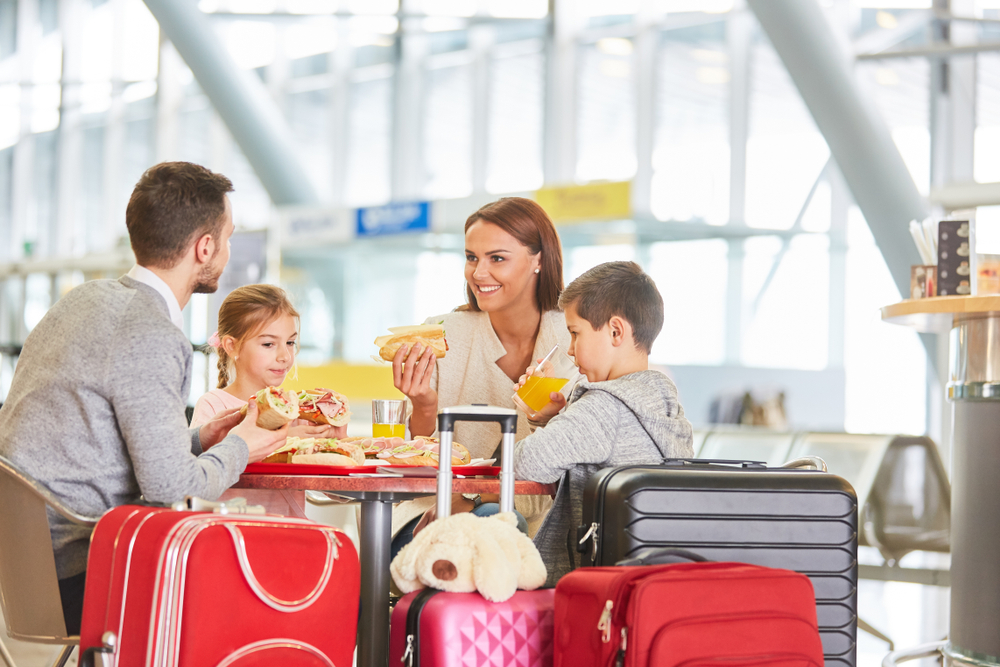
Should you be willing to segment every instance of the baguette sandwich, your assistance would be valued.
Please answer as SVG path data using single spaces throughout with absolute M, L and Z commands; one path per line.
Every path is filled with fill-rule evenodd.
M 327 465 L 336 466 L 356 466 L 363 465 L 365 460 L 364 453 L 358 445 L 351 443 L 338 441 L 334 438 L 307 438 L 289 437 L 284 445 L 263 460 L 262 463 L 285 463 Z
M 295 392 L 282 390 L 276 387 L 267 387 L 257 393 L 255 397 L 259 411 L 256 423 L 258 427 L 270 430 L 279 429 L 299 416 L 298 398 Z M 244 404 L 239 413 L 245 417 L 247 413 L 248 406 Z
M 393 333 L 389 335 L 377 337 L 374 342 L 379 348 L 379 355 L 382 360 L 392 361 L 398 350 L 405 345 L 411 345 L 419 344 L 423 346 L 433 348 L 436 358 L 444 358 L 448 349 L 444 328 L 440 323 L 436 325 L 424 325 L 395 327 L 388 329 Z
M 390 465 L 423 466 L 437 467 L 438 463 L 439 451 L 439 442 L 434 438 L 417 437 L 416 439 L 386 448 L 378 453 L 376 457 Z M 471 459 L 469 451 L 462 444 L 452 443 L 452 466 L 460 466 L 467 465 Z
M 347 425 L 351 415 L 347 398 L 337 392 L 322 388 L 316 388 L 297 392 L 299 411 L 299 417 L 315 423 L 337 426 Z

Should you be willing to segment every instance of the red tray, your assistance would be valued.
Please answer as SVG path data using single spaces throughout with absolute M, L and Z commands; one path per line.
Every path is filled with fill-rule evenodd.
M 246 466 L 245 474 L 317 475 L 349 475 L 353 473 L 376 473 L 376 468 L 405 469 L 413 466 L 386 465 L 380 466 L 373 465 L 359 466 L 337 466 L 285 463 L 253 463 Z M 453 466 L 453 475 L 474 476 L 499 476 L 500 466 Z

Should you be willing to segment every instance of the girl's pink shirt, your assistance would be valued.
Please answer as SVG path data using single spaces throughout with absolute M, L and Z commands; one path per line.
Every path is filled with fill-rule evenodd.
M 236 397 L 221 389 L 212 389 L 197 401 L 190 426 L 192 428 L 199 427 L 210 420 L 221 411 L 229 409 L 241 407 L 247 403 L 249 399 L 243 400 Z

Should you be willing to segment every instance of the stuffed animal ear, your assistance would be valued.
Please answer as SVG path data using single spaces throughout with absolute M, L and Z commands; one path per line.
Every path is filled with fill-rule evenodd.
M 420 550 L 419 546 L 414 540 L 404 546 L 390 564 L 390 572 L 394 581 L 401 592 L 405 594 L 424 588 L 423 584 L 417 579 L 416 570 L 417 557 Z
M 547 570 L 538 550 L 532 541 L 525 535 L 518 530 L 516 545 L 521 557 L 521 565 L 517 585 L 519 589 L 528 590 L 535 590 L 544 584 L 547 578 Z
M 517 591 L 517 572 L 520 568 L 519 558 L 511 559 L 501 544 L 503 538 L 497 539 L 487 528 L 488 524 L 484 523 L 480 530 L 476 531 L 473 541 L 474 556 L 473 561 L 473 581 L 479 593 L 492 602 L 503 602 L 510 598 Z

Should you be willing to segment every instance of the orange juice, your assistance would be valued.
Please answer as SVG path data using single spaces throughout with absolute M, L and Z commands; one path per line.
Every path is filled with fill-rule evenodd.
M 372 429 L 373 437 L 394 437 L 405 438 L 405 424 L 373 424 Z
M 550 394 L 561 390 L 568 380 L 564 378 L 553 378 L 536 376 L 532 376 L 527 379 L 525 383 L 517 392 L 522 401 L 534 411 L 538 412 L 550 402 Z

